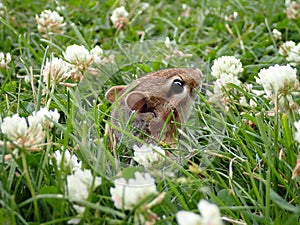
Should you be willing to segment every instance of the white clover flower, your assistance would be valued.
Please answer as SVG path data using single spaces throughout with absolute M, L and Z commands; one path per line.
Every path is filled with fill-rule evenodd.
M 288 19 L 296 19 L 300 17 L 299 7 L 300 7 L 298 3 L 296 1 L 286 0 L 285 2 L 286 10 L 286 14 Z
M 77 73 L 76 69 L 77 70 L 80 72 L 81 72 L 88 69 L 88 67 L 92 64 L 93 60 L 93 55 L 91 55 L 89 51 L 83 46 L 74 44 L 75 45 L 68 46 L 63 54 L 65 60 L 72 64 L 75 70 L 75 73 Z
M 257 104 L 255 100 L 251 99 L 250 98 L 249 104 L 251 108 L 256 108 L 257 106 Z
M 3 133 L 7 135 L 7 137 L 12 144 L 20 146 L 25 148 L 28 150 L 36 151 L 39 150 L 39 146 L 37 146 L 44 142 L 44 133 L 41 124 L 36 122 L 37 121 L 29 121 L 28 120 L 29 124 L 27 124 L 26 119 L 21 117 L 17 114 L 13 115 L 14 116 L 4 118 L 3 122 L 1 124 L 1 129 Z
M 222 69 L 215 67 L 215 73 L 218 77 L 216 81 L 214 82 L 214 86 L 213 93 L 208 93 L 210 102 L 215 102 L 220 103 L 225 106 L 226 111 L 227 110 L 229 109 L 228 104 L 228 100 L 227 93 L 234 94 L 236 93 L 236 90 L 229 85 L 231 84 L 235 84 L 233 85 L 239 86 L 241 85 L 241 81 L 239 80 L 237 75 L 237 71 L 242 71 L 242 69 L 240 66 L 238 70 L 234 71 L 232 68 L 227 71 L 228 73 L 225 72 L 223 73 L 218 74 Z M 216 71 L 219 70 L 219 72 Z
M 251 84 L 245 84 L 245 88 L 247 92 L 251 92 L 253 89 L 253 85 Z
M 300 61 L 300 43 L 298 43 L 298 44 L 291 48 L 290 49 L 290 50 L 287 55 L 286 59 L 291 65 L 295 66 L 299 65 Z
M 297 46 L 296 45 L 294 41 L 286 41 L 288 42 L 284 42 L 280 47 L 279 50 L 279 54 L 284 55 L 282 56 L 287 56 L 293 47 Z
M 226 14 L 224 18 L 226 22 L 227 21 L 230 22 L 235 20 L 237 18 L 238 14 L 238 12 L 234 11 L 233 13 L 228 16 Z
M 87 186 L 82 182 L 81 182 L 76 174 L 72 174 L 73 175 L 68 175 L 67 180 L 67 195 L 74 201 L 87 200 L 89 195 L 89 190 Z M 77 170 L 74 172 L 76 173 L 76 171 L 80 171 L 81 170 Z
M 83 214 L 85 210 L 85 207 L 74 204 L 73 203 L 73 208 L 75 209 L 78 214 L 76 217 L 68 221 L 67 224 L 79 224 L 81 221 L 81 217 Z
M 150 6 L 150 4 L 146 2 L 141 2 L 140 5 L 140 7 L 142 11 L 147 10 Z
M 16 114 L 11 117 L 8 117 L 4 118 L 3 123 L 1 123 L 1 129 L 4 134 L 6 134 L 8 139 L 12 140 L 16 140 L 20 137 L 25 137 L 27 133 L 28 128 L 27 123 L 25 118 L 21 117 L 20 118 L 18 114 Z
M 66 11 L 66 7 L 62 5 L 58 5 L 56 8 L 56 11 Z
M 287 41 L 280 46 L 279 50 L 279 54 L 280 54 L 286 57 L 286 59 L 291 65 L 296 66 L 300 64 L 300 44 L 299 42 L 296 46 L 295 42 L 291 41 Z
M 176 48 L 176 41 L 174 40 L 170 41 L 170 39 L 168 36 L 165 38 L 165 42 L 164 42 L 166 47 L 170 50 L 171 54 L 172 55 L 166 54 L 165 53 L 165 58 L 166 60 L 170 60 L 172 58 L 179 58 L 177 57 L 187 58 L 191 57 L 194 55 L 187 53 L 185 53 L 181 51 Z
M 70 153 L 68 150 L 63 151 L 63 154 L 61 154 L 61 150 L 56 150 L 54 153 L 54 157 L 57 163 L 57 166 L 59 166 L 61 165 L 63 159 L 63 166 L 66 170 L 73 171 L 78 170 L 76 169 L 81 169 L 82 164 L 81 160 L 80 162 L 78 162 L 78 158 L 73 153 L 72 157 Z M 61 167 L 57 167 L 59 168 Z
M 98 45 L 96 46 L 92 49 L 91 49 L 90 53 L 93 57 L 94 61 L 93 62 L 98 65 L 100 65 L 104 63 L 105 62 L 103 54 L 103 49 L 99 46 Z
M 136 172 L 135 174 L 135 178 L 132 178 L 127 181 L 123 178 L 119 178 L 114 181 L 114 183 L 115 187 L 110 189 L 111 197 L 114 202 L 115 207 L 119 209 L 123 209 L 128 210 L 132 209 L 136 206 L 144 199 L 150 195 L 153 194 L 157 193 L 156 185 L 155 184 L 155 180 L 151 177 L 149 173 L 145 173 L 143 176 L 140 172 Z
M 129 14 L 126 10 L 124 6 L 120 6 L 122 7 L 117 8 L 113 11 L 111 16 L 110 18 L 112 22 L 113 23 L 115 28 L 119 29 L 123 29 L 128 23 L 128 18 L 127 18 Z
M 241 85 L 241 81 L 237 77 L 232 74 L 228 74 L 225 73 L 221 74 L 219 78 L 214 82 L 214 94 L 220 94 L 220 96 L 223 92 L 223 87 L 225 87 L 229 84 L 234 84 L 238 86 Z
M 172 51 L 173 51 L 175 46 L 176 46 L 176 44 L 175 40 L 171 41 L 170 42 L 170 38 L 168 36 L 165 38 L 165 42 L 164 42 L 166 47 Z
M 91 171 L 87 169 L 83 169 L 85 170 L 77 170 L 76 169 L 75 174 L 81 182 L 85 184 L 88 188 L 92 188 L 93 189 L 100 185 L 102 181 L 103 180 L 99 177 L 95 177 L 94 184 L 93 183 L 93 178 Z M 93 186 L 91 185 L 93 184 Z
M 191 11 L 191 7 L 186 4 L 182 4 L 182 10 L 183 10 L 181 14 L 181 16 L 186 17 L 186 18 L 190 17 Z
M 73 207 L 76 211 L 78 214 L 83 214 L 84 210 L 85 212 L 85 207 L 84 207 L 74 204 Z
M 54 123 L 58 123 L 59 117 L 60 119 L 60 115 L 57 110 L 58 109 L 54 109 L 54 111 L 51 111 L 45 108 L 41 108 L 39 111 L 31 113 L 33 115 L 28 117 L 29 124 L 31 120 L 37 120 L 37 123 L 43 124 L 42 125 L 44 129 L 49 129 L 53 127 L 54 125 Z
M 0 52 L 0 67 L 3 68 L 8 68 L 8 65 L 11 61 L 11 55 L 10 53 L 6 53 Z
M 219 208 L 214 204 L 212 204 L 205 200 L 200 200 L 200 201 L 198 204 L 198 209 L 200 212 L 202 217 L 202 221 L 203 225 L 211 225 L 209 224 L 218 225 L 223 225 L 223 223 L 221 217 Z
M 54 33 L 61 34 L 64 32 L 62 28 L 67 24 L 63 22 L 64 18 L 61 16 L 55 11 L 48 10 L 44 10 L 39 16 L 37 14 L 36 16 L 36 20 L 38 24 L 38 31 L 42 33 Z
M 183 11 L 184 10 L 189 7 L 188 5 L 183 3 L 182 6 Z
M 120 6 L 122 7 L 117 8 L 113 11 L 111 16 L 110 18 L 113 24 L 120 18 L 123 17 L 127 18 L 129 14 L 126 10 L 124 6 Z
M 155 146 L 151 144 L 149 145 L 144 144 L 140 147 L 139 147 L 136 145 L 133 146 L 134 151 L 134 155 L 133 159 L 140 164 L 146 167 L 150 167 L 159 164 L 164 161 L 165 151 L 161 148 L 157 146 Z
M 272 32 L 273 36 L 275 40 L 281 40 L 282 37 L 282 33 L 278 30 L 277 29 L 273 29 Z
M 243 97 L 240 97 L 239 103 L 243 106 L 248 106 L 248 104 L 245 96 L 241 96 Z
M 299 121 L 295 121 L 294 123 L 295 129 L 296 127 L 296 132 L 294 137 L 297 142 L 300 143 L 300 119 Z
M 256 81 L 257 83 L 262 85 L 267 96 L 268 97 L 272 98 L 275 96 L 280 94 L 285 96 L 289 94 L 298 88 L 298 82 L 296 72 L 297 74 L 297 70 L 292 68 L 290 65 L 282 66 L 276 64 L 275 66 L 271 66 L 267 69 L 264 68 L 260 70 L 259 74 L 258 72 L 258 77 L 256 77 Z
M 5 6 L 1 1 L 0 4 L 0 16 L 4 17 L 6 13 L 7 10 Z
M 184 211 L 184 210 L 177 212 L 176 217 L 177 221 L 179 225 L 223 225 L 223 223 L 221 217 L 219 208 L 216 205 L 212 204 L 205 200 L 201 200 L 198 204 L 198 210 L 200 211 L 201 215 L 201 216 L 192 212 Z
M 48 85 L 63 84 L 63 82 L 71 76 L 69 64 L 63 60 L 64 59 L 54 57 L 51 61 L 47 60 L 42 72 L 43 76 L 43 80 L 48 87 Z
M 217 78 L 220 78 L 222 74 L 226 74 L 236 76 L 241 72 L 243 71 L 242 65 L 239 59 L 238 59 L 233 56 L 222 56 L 221 58 L 215 59 L 212 68 L 212 75 Z
M 176 217 L 178 224 L 179 225 L 202 225 L 202 220 L 201 216 L 192 212 L 181 210 L 176 213 Z
M 67 222 L 67 224 L 79 224 L 81 222 L 81 218 L 80 217 L 76 217 L 72 219 Z
M 90 53 L 93 58 L 93 64 L 100 66 L 110 62 L 113 62 L 114 60 L 114 55 L 111 55 L 107 57 L 104 56 L 104 52 L 102 48 L 101 47 L 97 45 L 98 46 L 95 46 L 92 50 L 91 48 Z
M 90 192 L 92 190 L 101 184 L 102 181 L 100 177 L 95 177 L 95 180 L 90 170 L 86 169 L 82 170 L 83 169 L 78 169 L 76 170 L 75 170 L 74 174 L 70 175 L 67 176 L 67 195 L 74 201 L 76 201 L 87 200 Z M 94 179 L 94 184 L 93 182 Z
M 143 13 L 143 11 L 147 10 L 150 6 L 150 4 L 145 2 L 141 2 L 139 5 L 139 7 L 136 13 L 138 15 Z
M 253 93 L 257 96 L 262 96 L 266 93 L 265 92 L 264 90 L 256 90 L 254 88 L 251 92 Z

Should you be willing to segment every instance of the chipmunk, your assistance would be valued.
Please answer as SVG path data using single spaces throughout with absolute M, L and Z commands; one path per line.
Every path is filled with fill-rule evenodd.
M 202 74 L 200 70 L 196 69 L 182 68 L 172 68 L 161 70 L 147 74 L 135 80 L 128 85 L 116 86 L 111 87 L 106 93 L 106 99 L 115 104 L 112 109 L 110 122 L 117 127 L 124 129 L 130 125 L 131 127 L 130 132 L 135 136 L 141 139 L 146 143 L 156 144 L 160 142 L 172 145 L 175 144 L 177 136 L 177 128 L 179 128 L 181 123 L 185 123 L 190 115 L 194 98 L 194 89 L 199 88 Z M 117 144 L 121 141 L 122 133 L 111 126 L 107 129 L 109 134 Z M 139 142 L 134 144 L 142 145 Z

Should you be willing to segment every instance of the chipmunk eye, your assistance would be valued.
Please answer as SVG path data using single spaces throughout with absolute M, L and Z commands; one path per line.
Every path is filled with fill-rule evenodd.
M 172 85 L 171 89 L 173 93 L 178 94 L 182 92 L 184 87 L 184 82 L 182 80 L 176 79 L 175 79 L 172 84 Z

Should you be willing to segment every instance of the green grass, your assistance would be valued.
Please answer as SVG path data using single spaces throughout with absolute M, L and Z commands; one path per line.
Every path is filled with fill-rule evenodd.
M 224 55 L 232 55 L 241 60 L 244 70 L 239 79 L 245 83 L 250 83 L 261 89 L 254 79 L 260 69 L 271 65 L 288 63 L 278 53 L 280 42 L 273 39 L 272 30 L 276 28 L 282 32 L 282 42 L 292 40 L 298 43 L 300 30 L 299 20 L 290 20 L 286 18 L 284 2 L 267 0 L 253 1 L 234 0 L 226 1 L 192 1 L 185 3 L 191 7 L 190 17 L 180 17 L 183 1 L 149 1 L 150 7 L 138 16 L 141 1 L 125 1 L 125 7 L 129 13 L 129 24 L 122 30 L 116 30 L 109 19 L 111 12 L 124 1 L 67 1 L 60 3 L 67 8 L 61 13 L 67 23 L 65 34 L 44 37 L 38 32 L 35 17 L 46 9 L 56 10 L 55 1 L 17 1 L 3 1 L 7 11 L 0 20 L 0 51 L 11 53 L 13 59 L 8 68 L 0 70 L 0 115 L 2 119 L 16 113 L 25 117 L 49 102 L 51 109 L 57 108 L 62 116 L 55 128 L 46 133 L 45 144 L 40 152 L 33 153 L 20 148 L 18 157 L 5 161 L 4 156 L 10 152 L 5 144 L 0 146 L 0 224 L 65 224 L 76 215 L 69 197 L 65 195 L 65 181 L 68 174 L 49 164 L 49 155 L 62 147 L 73 151 L 86 168 L 92 169 L 94 175 L 102 177 L 102 184 L 91 193 L 88 200 L 80 202 L 86 209 L 81 224 L 133 224 L 134 212 L 115 209 L 109 190 L 116 175 L 124 169 L 137 166 L 127 158 L 133 154 L 124 143 L 118 146 L 116 154 L 110 151 L 108 138 L 105 134 L 105 125 L 109 120 L 109 115 L 112 108 L 104 96 L 109 87 L 127 83 L 148 72 L 170 67 L 199 67 L 203 72 L 203 91 L 198 92 L 191 117 L 184 128 L 178 151 L 182 157 L 181 163 L 169 162 L 165 168 L 152 171 L 159 192 L 166 192 L 166 196 L 162 202 L 151 209 L 159 218 L 155 224 L 176 224 L 176 211 L 183 210 L 197 212 L 197 204 L 200 199 L 206 199 L 220 207 L 222 216 L 236 222 L 225 224 L 299 224 L 300 208 L 299 176 L 292 180 L 292 172 L 296 162 L 299 147 L 294 138 L 295 131 L 294 122 L 300 119 L 299 112 L 282 110 L 274 116 L 268 116 L 268 112 L 276 107 L 263 98 L 249 93 L 242 87 L 231 86 L 238 95 L 232 96 L 229 90 L 230 108 L 227 112 L 221 107 L 210 103 L 204 89 L 212 90 L 212 78 L 210 69 L 214 59 Z M 98 43 L 108 55 L 115 55 L 115 62 L 97 68 L 97 75 L 89 75 L 75 88 L 59 86 L 52 92 L 48 89 L 45 96 L 42 91 L 45 87 L 42 78 L 36 77 L 33 86 L 16 76 L 39 75 L 46 59 L 52 56 L 61 57 L 67 46 L 74 44 L 83 45 L 90 50 Z M 176 41 L 176 49 L 193 55 L 188 58 L 174 57 L 167 61 L 164 56 L 170 54 L 164 43 L 166 36 Z M 254 108 L 241 106 L 238 102 L 242 94 L 248 99 L 256 97 L 258 106 Z M 239 15 L 233 22 L 226 22 L 223 16 L 232 14 L 235 10 Z M 145 31 L 144 41 L 140 40 L 139 31 Z M 282 149 L 286 156 L 280 161 L 279 154 Z M 4 134 L 0 132 L 0 141 L 6 140 Z M 123 131 L 125 136 L 131 140 L 130 134 Z M 300 99 L 294 98 L 298 107 Z M 250 126 L 246 121 L 251 121 L 254 126 Z

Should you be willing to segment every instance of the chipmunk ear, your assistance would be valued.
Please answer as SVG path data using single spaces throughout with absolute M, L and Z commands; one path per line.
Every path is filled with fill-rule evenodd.
M 120 86 L 115 86 L 111 87 L 107 92 L 106 91 L 105 98 L 112 103 L 114 102 L 116 97 L 120 97 L 121 94 L 125 87 L 126 89 L 126 86 L 124 85 L 118 85 Z
M 125 101 L 127 105 L 131 110 L 135 110 L 143 113 L 147 107 L 147 101 L 148 97 L 145 93 L 138 91 L 133 91 L 128 94 L 125 100 Z

